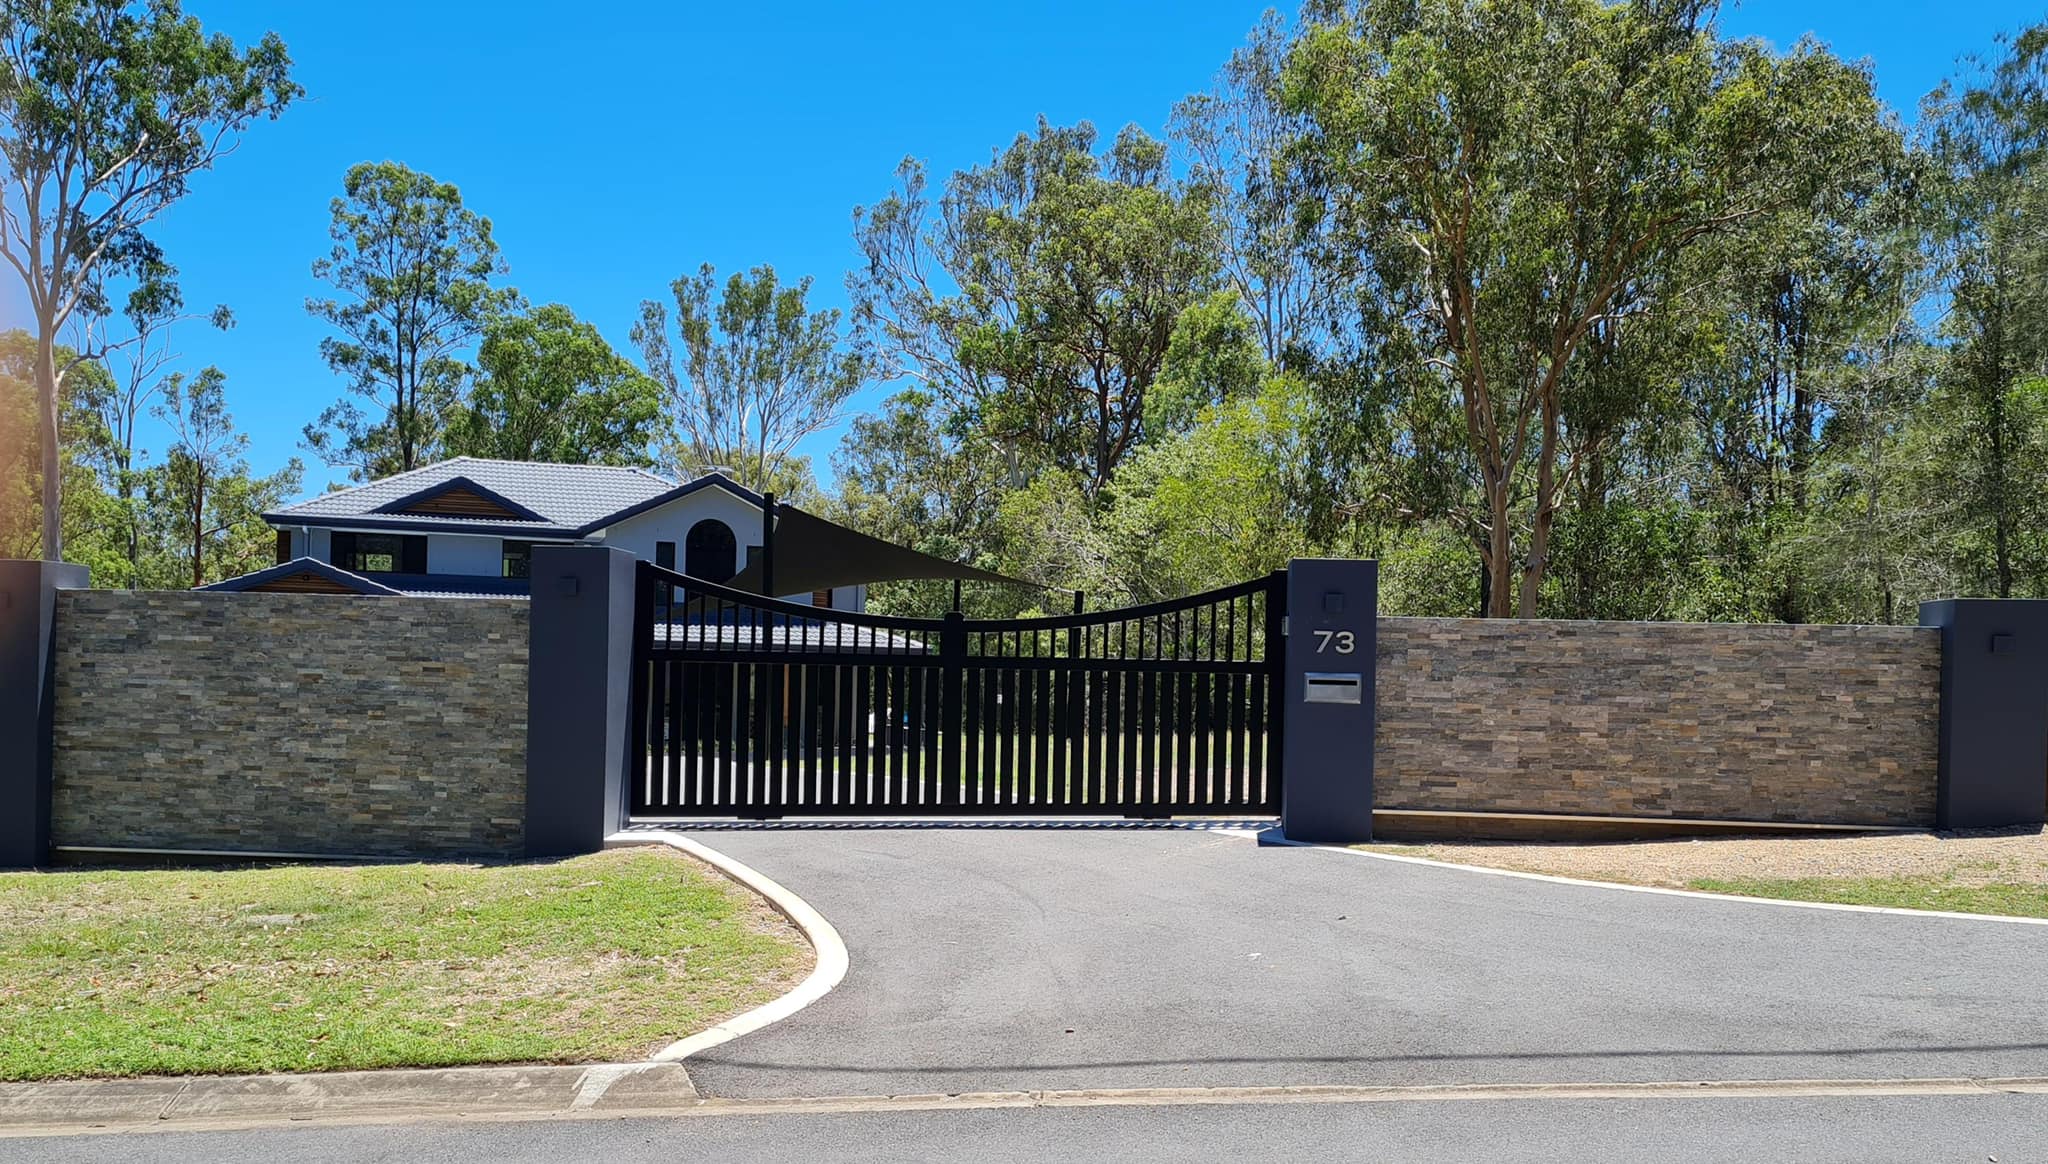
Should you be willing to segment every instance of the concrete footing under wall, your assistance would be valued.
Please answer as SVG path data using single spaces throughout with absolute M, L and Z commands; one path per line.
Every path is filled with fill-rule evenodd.
M 1719 837 L 1800 837 L 1921 832 L 1916 828 L 1853 824 L 1824 824 L 1655 817 L 1624 817 L 1558 814 L 1376 809 L 1373 814 L 1373 835 L 1376 840 L 1409 841 L 1619 842 Z

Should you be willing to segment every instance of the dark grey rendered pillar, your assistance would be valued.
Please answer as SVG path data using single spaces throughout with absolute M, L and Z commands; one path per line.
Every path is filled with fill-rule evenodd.
M 0 559 L 0 867 L 25 867 L 44 864 L 49 853 L 52 798 L 52 729 L 54 689 L 53 636 L 57 589 L 84 589 L 90 581 L 86 567 L 72 564 Z
M 2042 824 L 2048 817 L 2048 600 L 1954 599 L 1921 604 L 1920 625 L 1940 628 L 1942 650 L 1937 828 L 1970 829 Z
M 1371 840 L 1374 766 L 1377 563 L 1371 560 L 1297 559 L 1289 563 L 1286 594 L 1288 626 L 1285 653 L 1282 766 L 1282 833 L 1288 840 L 1343 844 Z
M 542 546 L 534 548 L 530 569 L 531 590 L 525 835 L 527 856 L 542 857 L 594 852 L 623 824 L 630 674 L 634 624 L 636 559 L 625 551 L 599 546 Z

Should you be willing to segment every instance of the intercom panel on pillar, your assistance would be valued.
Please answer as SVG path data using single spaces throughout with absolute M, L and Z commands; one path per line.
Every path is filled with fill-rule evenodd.
M 1282 764 L 1282 832 L 1288 839 L 1324 843 L 1353 843 L 1371 840 L 1374 766 L 1377 563 L 1369 559 L 1295 559 L 1288 568 Z

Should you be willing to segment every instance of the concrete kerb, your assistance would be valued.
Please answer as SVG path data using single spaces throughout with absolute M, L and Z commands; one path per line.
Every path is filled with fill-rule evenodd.
M 76 1133 L 264 1125 L 314 1121 L 331 1124 L 467 1118 L 536 1119 L 608 1114 L 625 1111 L 674 1113 L 704 1104 L 681 1060 L 784 1018 L 828 993 L 844 977 L 848 964 L 846 949 L 835 929 L 807 902 L 752 868 L 687 838 L 667 832 L 638 832 L 610 838 L 607 847 L 662 843 L 691 855 L 762 898 L 799 928 L 816 951 L 815 969 L 793 991 L 703 1032 L 671 1043 L 643 1061 L 568 1065 L 520 1065 L 231 1076 L 156 1077 L 0 1083 L 0 1138 Z
M 1463 864 L 1397 854 L 1381 853 L 1344 846 L 1292 840 L 1275 830 L 1256 835 L 1257 844 L 1320 849 L 1362 858 L 1595 889 L 1771 907 L 1808 909 L 1934 919 L 2042 926 L 2048 926 L 2048 919 L 1986 914 L 1767 898 L 1601 881 L 1524 871 Z
M 678 833 L 667 831 L 634 831 L 616 833 L 606 839 L 606 848 L 653 844 L 667 845 L 698 859 L 758 895 L 802 931 L 816 953 L 813 971 L 795 988 L 779 998 L 734 1017 L 707 1030 L 672 1043 L 651 1057 L 653 1063 L 680 1063 L 688 1057 L 788 1017 L 828 994 L 845 976 L 849 964 L 847 950 L 835 928 L 807 902 L 772 879 L 746 865 Z
M 1640 1083 L 1565 1083 L 1405 1085 L 1339 1085 L 1067 1089 L 963 1093 L 719 1099 L 647 1094 L 586 1110 L 554 1111 L 531 1105 L 517 1109 L 463 1111 L 396 1108 L 323 1111 L 301 1115 L 223 1112 L 184 1120 L 85 1126 L 0 1124 L 0 1140 L 58 1135 L 225 1131 L 284 1126 L 353 1126 L 486 1121 L 496 1123 L 600 1119 L 691 1118 L 1093 1107 L 1145 1107 L 1623 1100 L 1627 1101 L 1965 1096 L 2048 1093 L 2048 1077 L 1936 1077 L 1929 1078 L 1660 1081 Z

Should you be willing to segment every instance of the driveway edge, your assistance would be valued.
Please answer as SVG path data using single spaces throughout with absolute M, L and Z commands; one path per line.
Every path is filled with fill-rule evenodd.
M 810 903 L 759 871 L 675 831 L 636 830 L 607 837 L 606 848 L 651 844 L 666 844 L 711 866 L 730 879 L 756 893 L 806 935 L 817 957 L 812 972 L 796 987 L 779 998 L 662 1048 L 648 1060 L 654 1063 L 678 1063 L 691 1056 L 781 1020 L 824 997 L 842 981 L 849 967 L 848 953 L 836 929 Z
M 1926 910 L 1841 903 L 1804 901 L 1602 881 L 1520 870 L 1473 865 L 1358 849 L 1345 846 L 1287 839 L 1276 831 L 1256 837 L 1258 844 L 1317 849 L 1377 860 L 1589 888 L 1697 899 L 1717 902 L 1936 919 L 2041 926 L 2048 925 L 2048 919 L 1967 912 Z

